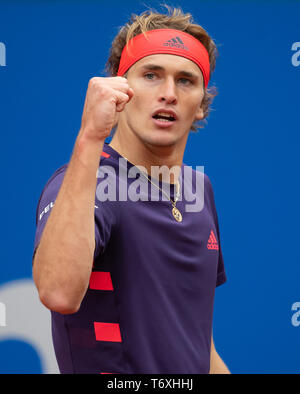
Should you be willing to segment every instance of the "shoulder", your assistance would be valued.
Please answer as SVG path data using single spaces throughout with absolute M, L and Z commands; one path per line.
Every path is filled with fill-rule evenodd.
M 63 178 L 67 169 L 68 165 L 68 163 L 67 163 L 58 168 L 50 177 L 46 183 L 42 192 L 42 195 L 45 190 L 46 189 L 52 184 L 56 181 L 57 181 L 61 178 Z
M 211 181 L 209 177 L 204 171 L 204 167 L 200 166 L 197 166 L 196 169 L 184 164 L 183 167 L 183 177 L 186 184 L 192 184 L 193 188 L 193 189 L 198 186 L 202 184 L 205 191 L 209 194 L 213 193 L 213 190 Z
M 66 171 L 68 166 L 68 164 L 64 164 L 55 171 L 48 179 L 43 189 L 42 190 L 39 201 L 40 202 L 46 192 L 48 193 L 54 191 L 58 188 L 59 188 L 63 180 Z
M 36 224 L 38 220 L 38 216 L 40 216 L 44 211 L 39 213 L 40 207 L 45 205 L 45 209 L 50 208 L 48 207 L 52 202 L 52 205 L 57 194 L 64 177 L 68 164 L 65 164 L 60 167 L 50 176 L 41 192 L 38 202 L 36 212 Z

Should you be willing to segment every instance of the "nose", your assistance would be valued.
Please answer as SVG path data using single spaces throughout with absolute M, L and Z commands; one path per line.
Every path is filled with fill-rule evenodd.
M 159 100 L 161 102 L 166 102 L 169 104 L 176 104 L 177 102 L 177 98 L 176 85 L 173 79 L 169 78 L 164 81 L 163 85 L 161 85 Z

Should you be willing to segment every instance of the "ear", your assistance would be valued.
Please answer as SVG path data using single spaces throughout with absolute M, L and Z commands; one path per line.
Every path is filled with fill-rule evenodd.
M 202 103 L 198 108 L 195 115 L 195 121 L 199 121 L 203 119 L 204 115 L 204 111 L 202 105 Z

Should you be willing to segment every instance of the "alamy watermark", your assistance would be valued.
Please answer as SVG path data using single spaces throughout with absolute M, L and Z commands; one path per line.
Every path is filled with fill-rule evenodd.
M 0 302 L 0 327 L 5 327 L 6 325 L 6 307 L 4 303 Z
M 294 327 L 296 327 L 300 326 L 300 302 L 294 302 L 292 306 L 291 310 L 296 312 L 292 315 L 291 322 Z
M 295 52 L 292 56 L 291 61 L 293 66 L 296 67 L 300 66 L 300 42 L 294 42 L 292 45 L 292 46 L 291 50 Z
M 174 166 L 170 168 L 166 166 L 151 166 L 150 175 L 144 166 L 132 166 L 128 169 L 127 160 L 121 157 L 119 160 L 119 169 L 117 174 L 115 167 L 107 165 L 101 165 L 98 169 L 96 176 L 100 180 L 96 189 L 96 198 L 95 203 L 108 201 L 115 202 L 121 202 L 130 201 L 134 202 L 141 201 L 167 201 L 172 202 L 173 207 L 178 202 L 182 202 L 180 209 L 186 212 L 201 212 L 204 207 L 204 195 L 205 181 L 204 166 L 196 166 L 196 170 L 188 166 Z M 42 211 L 39 214 L 39 221 L 48 214 L 55 205 L 55 201 L 51 201 L 47 206 L 42 207 Z M 96 204 L 94 208 L 99 208 Z
M 6 47 L 4 43 L 0 42 L 0 68 L 2 65 L 2 67 L 6 66 Z
M 180 166 L 174 166 L 170 168 L 166 166 L 151 166 L 151 173 L 148 175 L 146 167 L 140 166 L 133 166 L 128 170 L 126 158 L 119 158 L 119 173 L 117 174 L 115 168 L 111 166 L 100 166 L 97 173 L 97 178 L 101 179 L 96 190 L 96 196 L 98 200 L 102 202 L 109 201 L 131 201 L 135 202 L 140 201 L 170 201 L 171 197 L 177 201 L 184 201 L 184 212 L 201 212 L 204 206 L 204 166 L 197 166 L 196 171 L 191 167 L 187 166 L 183 166 L 183 171 Z M 171 192 L 171 187 L 175 187 L 174 197 Z M 178 184 L 171 182 L 178 178 Z

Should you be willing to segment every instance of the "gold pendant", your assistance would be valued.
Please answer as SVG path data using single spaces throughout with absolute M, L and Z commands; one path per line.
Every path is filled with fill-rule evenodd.
M 177 222 L 182 222 L 182 215 L 180 211 L 175 207 L 173 207 L 172 212 L 173 216 Z

